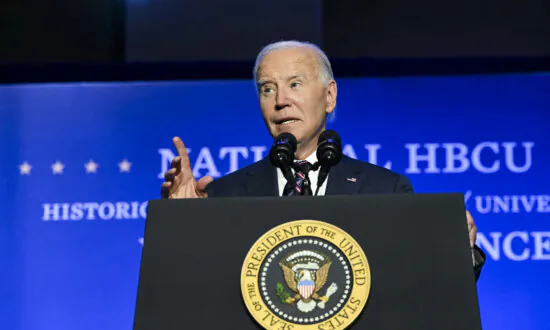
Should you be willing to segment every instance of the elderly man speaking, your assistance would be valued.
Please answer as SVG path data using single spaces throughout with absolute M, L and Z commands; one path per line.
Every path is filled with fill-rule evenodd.
M 275 137 L 282 133 L 290 133 L 297 138 L 296 158 L 302 164 L 294 174 L 307 177 L 312 186 L 317 186 L 318 172 L 311 169 L 311 165 L 317 162 L 316 150 L 319 137 L 326 129 L 327 118 L 333 115 L 336 104 L 338 91 L 329 60 L 320 48 L 310 43 L 294 41 L 282 41 L 265 46 L 258 55 L 254 69 L 254 76 L 263 118 L 271 136 Z M 285 196 L 290 189 L 284 189 L 288 182 L 280 169 L 274 166 L 267 157 L 253 164 L 213 181 L 213 177 L 207 176 L 196 181 L 193 176 L 187 151 L 179 136 L 172 139 L 179 155 L 171 162 L 171 169 L 165 173 L 165 180 L 161 188 L 162 198 L 199 198 L 229 196 Z M 377 194 L 392 193 L 413 193 L 412 185 L 406 177 L 385 168 L 348 157 L 344 155 L 341 160 L 331 171 L 328 177 L 319 188 L 318 195 Z M 471 246 L 473 250 L 474 270 L 477 279 L 485 260 L 485 255 L 475 244 L 477 229 L 469 212 L 466 212 Z M 351 177 L 356 179 L 352 182 L 346 179 Z

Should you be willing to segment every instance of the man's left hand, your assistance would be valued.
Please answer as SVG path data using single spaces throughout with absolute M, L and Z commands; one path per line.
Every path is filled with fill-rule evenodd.
M 473 248 L 476 241 L 477 233 L 477 228 L 474 222 L 473 218 L 469 212 L 470 211 L 466 211 L 467 220 L 468 228 L 470 243 L 471 248 Z

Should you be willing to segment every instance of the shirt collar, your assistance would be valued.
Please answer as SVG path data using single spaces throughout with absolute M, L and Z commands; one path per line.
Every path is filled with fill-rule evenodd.
M 312 154 L 308 157 L 305 160 L 312 164 L 312 165 L 315 164 L 318 160 L 316 153 L 316 150 L 314 150 Z M 294 160 L 297 161 L 299 161 L 299 159 Z

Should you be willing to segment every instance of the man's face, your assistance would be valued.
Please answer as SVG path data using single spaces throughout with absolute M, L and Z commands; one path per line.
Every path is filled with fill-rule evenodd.
M 314 141 L 324 129 L 326 116 L 333 111 L 336 103 L 336 85 L 333 80 L 328 87 L 323 85 L 318 75 L 318 63 L 313 50 L 305 48 L 292 48 L 273 51 L 266 55 L 260 64 L 258 76 L 258 85 L 260 104 L 264 120 L 270 133 L 274 137 L 284 132 L 292 133 L 297 139 L 299 143 Z

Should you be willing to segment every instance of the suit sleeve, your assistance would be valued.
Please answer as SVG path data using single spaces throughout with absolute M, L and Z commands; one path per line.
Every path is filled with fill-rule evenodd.
M 475 244 L 472 250 L 472 256 L 474 268 L 474 273 L 476 281 L 479 279 L 481 272 L 482 269 L 486 259 L 486 256 L 484 252 L 476 245 Z
M 414 193 L 414 190 L 412 185 L 410 181 L 406 176 L 402 175 L 400 175 L 394 186 L 394 192 L 397 193 Z

